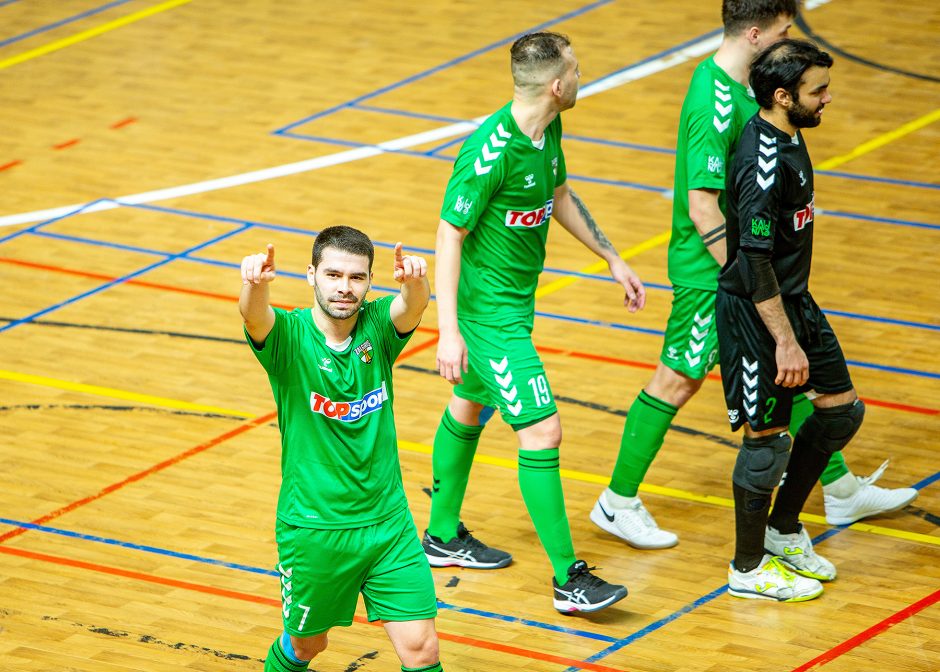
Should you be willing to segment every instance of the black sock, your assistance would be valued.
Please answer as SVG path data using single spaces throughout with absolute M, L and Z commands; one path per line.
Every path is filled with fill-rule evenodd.
M 745 572 L 751 571 L 759 565 L 764 555 L 764 536 L 770 504 L 770 495 L 755 493 L 733 483 L 733 489 L 735 505 L 735 528 L 736 532 L 734 566 L 738 571 Z
M 800 530 L 798 518 L 813 487 L 825 469 L 830 458 L 829 454 L 813 447 L 804 423 L 794 439 L 784 483 L 778 490 L 772 512 L 769 517 L 769 525 L 783 534 L 793 534 Z

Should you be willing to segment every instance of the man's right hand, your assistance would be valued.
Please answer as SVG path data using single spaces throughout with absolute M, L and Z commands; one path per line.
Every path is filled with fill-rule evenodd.
M 777 367 L 777 375 L 775 379 L 776 384 L 786 388 L 797 387 L 806 383 L 808 379 L 809 365 L 807 357 L 796 341 L 792 340 L 779 343 L 776 347 L 775 355 Z
M 437 364 L 440 375 L 453 385 L 462 383 L 462 373 L 468 372 L 468 350 L 465 342 L 458 330 L 453 332 L 440 334 L 437 352 Z
M 276 272 L 274 260 L 274 248 L 273 244 L 268 244 L 266 253 L 260 253 L 247 256 L 243 258 L 241 265 L 241 274 L 244 285 L 265 283 L 273 281 L 276 276 Z

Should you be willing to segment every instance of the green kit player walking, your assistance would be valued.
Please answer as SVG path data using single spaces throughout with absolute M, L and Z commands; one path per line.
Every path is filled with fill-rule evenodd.
M 514 100 L 495 113 L 463 144 L 445 195 L 437 237 L 436 280 L 440 334 L 437 360 L 440 374 L 456 386 L 435 437 L 433 456 L 434 487 L 430 522 L 422 544 L 432 566 L 457 566 L 486 569 L 505 567 L 512 557 L 473 538 L 460 521 L 460 512 L 476 448 L 485 422 L 495 407 L 515 431 L 519 441 L 518 477 L 523 500 L 553 568 L 554 607 L 564 613 L 601 610 L 626 596 L 626 588 L 608 583 L 592 574 L 586 562 L 576 559 L 567 518 L 559 470 L 560 422 L 552 392 L 531 338 L 536 284 L 544 262 L 548 225 L 552 216 L 579 241 L 608 262 L 612 276 L 624 287 L 628 309 L 635 312 L 645 304 L 645 289 L 634 272 L 624 262 L 567 183 L 560 113 L 574 106 L 578 91 L 579 67 L 567 37 L 552 33 L 535 33 L 521 37 L 511 48 Z
M 746 123 L 759 109 L 747 85 L 752 58 L 763 48 L 785 38 L 798 8 L 798 0 L 723 0 L 724 38 L 717 52 L 696 67 L 681 111 L 675 169 L 672 231 L 668 253 L 668 272 L 675 292 L 659 362 L 655 374 L 630 407 L 610 485 L 600 495 L 589 517 L 595 524 L 639 549 L 667 548 L 678 544 L 678 535 L 659 528 L 638 497 L 638 489 L 663 442 L 666 433 L 677 412 L 699 390 L 709 371 L 717 364 L 718 346 L 714 315 L 718 273 L 725 261 L 725 178 L 739 138 Z M 885 465 L 869 478 L 858 478 L 850 472 L 841 453 L 836 452 L 822 476 L 826 518 L 831 524 L 849 524 L 859 519 L 903 507 L 917 496 L 914 488 L 884 489 L 874 485 Z M 794 400 L 791 431 L 792 435 L 813 411 L 813 404 L 802 394 Z
M 381 619 L 406 672 L 441 672 L 434 620 L 437 610 L 433 581 L 403 490 L 393 412 L 392 365 L 419 323 L 430 296 L 425 259 L 402 254 L 400 242 L 395 249 L 394 278 L 402 284 L 399 296 L 365 301 L 372 279 L 373 245 L 367 236 L 354 228 L 340 226 L 324 229 L 315 240 L 307 278 L 317 298 L 312 307 L 287 311 L 270 306 L 268 284 L 275 279 L 274 249 L 244 257 L 241 268 L 243 284 L 239 304 L 249 345 L 267 373 L 277 406 L 282 448 L 282 480 L 277 509 L 276 534 L 285 632 L 274 641 L 265 660 L 265 672 L 302 672 L 327 645 L 327 632 L 333 627 L 351 625 L 360 592 L 371 620 Z

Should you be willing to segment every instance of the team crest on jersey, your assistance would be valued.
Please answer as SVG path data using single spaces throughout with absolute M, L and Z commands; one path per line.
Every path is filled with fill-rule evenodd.
M 528 211 L 523 211 L 507 210 L 505 218 L 505 226 L 510 227 L 536 228 L 549 220 L 551 216 L 553 208 L 553 199 L 549 199 L 543 207 Z
M 794 213 L 793 218 L 794 230 L 799 231 L 805 228 L 806 225 L 814 220 L 814 193 L 809 203 L 802 209 Z
M 363 363 L 370 364 L 373 358 L 373 347 L 370 341 L 368 339 L 354 349 L 355 352 Z

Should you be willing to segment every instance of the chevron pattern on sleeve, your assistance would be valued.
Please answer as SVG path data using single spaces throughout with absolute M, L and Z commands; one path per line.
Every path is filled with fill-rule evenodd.
M 719 133 L 722 134 L 729 128 L 732 118 L 732 111 L 733 107 L 731 101 L 732 97 L 731 90 L 731 86 L 723 84 L 717 80 L 714 80 L 715 87 L 715 108 L 716 112 L 713 118 L 713 124 Z
M 475 171 L 478 176 L 484 175 L 490 172 L 492 168 L 492 164 L 501 154 L 509 139 L 513 136 L 506 131 L 501 123 L 497 125 L 496 132 L 490 134 L 489 139 L 483 143 L 480 156 L 475 160 L 474 167 Z
M 761 189 L 765 191 L 774 184 L 775 179 L 775 175 L 774 171 L 777 164 L 777 139 L 769 137 L 761 133 L 759 136 L 760 140 L 758 162 L 758 170 L 756 174 L 756 180 Z

